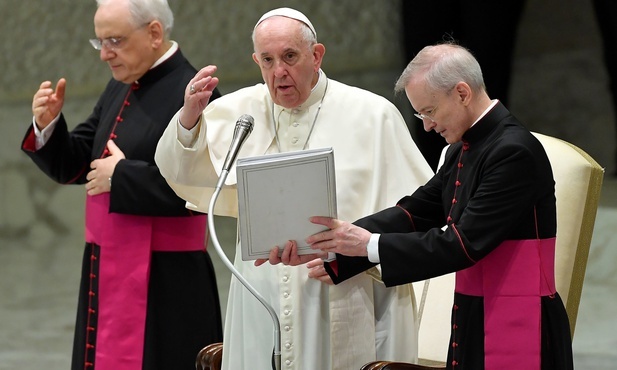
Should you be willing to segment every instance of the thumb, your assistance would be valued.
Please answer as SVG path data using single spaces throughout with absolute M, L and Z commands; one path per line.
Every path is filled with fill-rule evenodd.
M 108 140 L 107 144 L 107 148 L 110 154 L 110 155 L 123 154 L 123 153 L 115 143 L 113 140 Z
M 316 224 L 322 225 L 327 227 L 331 229 L 335 228 L 336 224 L 336 219 L 330 217 L 320 216 L 314 216 L 310 217 L 310 222 Z

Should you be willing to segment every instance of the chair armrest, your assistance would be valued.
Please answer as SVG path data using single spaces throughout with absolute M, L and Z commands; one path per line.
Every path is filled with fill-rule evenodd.
M 203 348 L 198 354 L 196 360 L 196 370 L 220 370 L 221 368 L 223 347 L 223 343 L 219 342 L 210 344 Z
M 445 366 L 440 366 L 424 365 L 407 363 L 386 361 L 376 361 L 365 364 L 360 370 L 446 370 Z

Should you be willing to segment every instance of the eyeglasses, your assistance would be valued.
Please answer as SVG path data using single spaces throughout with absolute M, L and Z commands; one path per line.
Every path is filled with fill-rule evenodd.
M 130 35 L 130 34 L 126 36 L 110 37 L 102 39 L 98 38 L 88 39 L 93 48 L 99 51 L 104 47 L 109 50 L 114 51 L 122 48 L 124 42 Z M 131 34 L 136 31 L 150 24 L 152 22 L 147 22 L 136 28 L 131 32 Z
M 432 118 L 424 114 L 418 113 L 414 113 L 414 116 L 422 120 L 426 120 L 425 119 L 432 121 L 430 122 L 435 122 Z
M 414 113 L 414 116 L 424 121 L 425 119 L 431 121 L 431 122 L 435 122 L 435 121 L 432 117 L 430 117 L 435 115 L 435 110 L 436 112 L 437 107 L 436 107 L 431 110 L 431 116 L 424 114 L 420 113 Z
M 125 41 L 127 37 L 121 36 L 123 37 L 111 37 L 103 39 L 96 38 L 92 39 L 88 39 L 93 48 L 99 51 L 104 47 L 108 49 L 113 51 L 118 49 L 122 47 L 123 41 Z
M 426 119 L 434 123 L 435 123 L 435 120 L 431 117 L 434 117 L 439 103 L 431 110 L 430 111 L 430 116 L 426 114 L 418 113 L 414 113 L 413 115 L 423 121 Z M 448 90 L 447 91 L 446 95 L 449 95 L 450 91 L 456 87 L 456 85 L 453 86 L 453 87 Z M 440 98 L 439 102 L 444 97 L 440 97 Z

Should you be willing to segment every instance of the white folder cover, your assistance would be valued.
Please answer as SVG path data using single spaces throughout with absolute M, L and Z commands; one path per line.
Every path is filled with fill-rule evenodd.
M 242 254 L 242 259 L 246 261 L 261 258 L 268 258 L 270 250 L 277 245 L 281 250 L 288 239 L 297 241 L 299 255 L 315 253 L 304 241 L 307 237 L 327 228 L 309 222 L 310 216 L 320 216 L 337 217 L 335 171 L 333 148 L 322 148 L 272 154 L 238 159 L 236 166 L 239 213 L 239 230 Z

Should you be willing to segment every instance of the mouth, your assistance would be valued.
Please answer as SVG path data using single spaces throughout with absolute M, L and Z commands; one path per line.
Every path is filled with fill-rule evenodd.
M 282 92 L 285 92 L 291 89 L 291 86 L 289 85 L 280 85 L 276 87 L 276 89 Z

